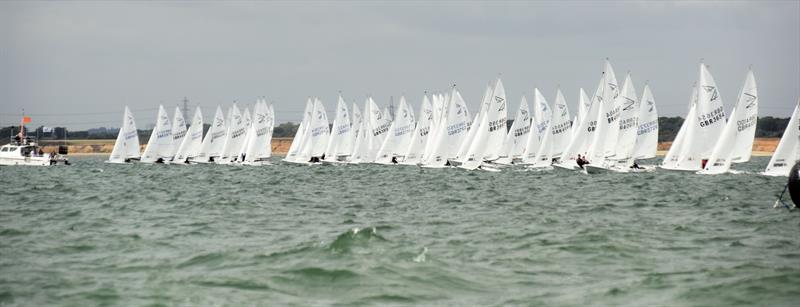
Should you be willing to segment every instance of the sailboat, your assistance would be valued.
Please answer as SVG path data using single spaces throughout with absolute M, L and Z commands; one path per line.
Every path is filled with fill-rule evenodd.
M 619 93 L 616 77 L 610 62 L 605 60 L 604 79 L 601 100 L 599 100 L 599 111 L 596 119 L 597 124 L 593 139 L 587 151 L 588 160 L 593 164 L 602 166 L 606 164 L 606 157 L 614 156 L 619 132 L 619 114 L 621 101 L 618 99 Z
M 367 117 L 368 129 L 365 140 L 365 152 L 361 158 L 361 162 L 370 163 L 374 162 L 377 156 L 379 150 L 388 133 L 392 122 L 387 111 L 386 110 L 382 111 L 371 97 L 369 97 L 367 103 L 369 110 L 369 116 Z
M 271 164 L 271 141 L 274 124 L 274 114 L 271 106 L 268 105 L 266 101 L 258 101 L 255 105 L 253 111 L 253 116 L 252 125 L 250 129 L 248 141 L 245 147 L 244 157 L 242 163 L 244 165 L 251 165 L 258 166 Z
M 201 108 L 197 107 L 193 117 L 191 125 L 185 133 L 185 136 L 179 146 L 172 163 L 181 163 L 188 164 L 191 159 L 193 159 L 199 155 L 201 149 L 203 138 L 203 120 Z
M 562 93 L 559 88 L 556 94 L 556 98 L 552 112 L 549 112 L 551 117 L 547 120 L 548 124 L 536 155 L 531 164 L 528 168 L 539 169 L 541 170 L 552 169 L 553 160 L 561 156 L 571 131 L 572 122 L 566 102 Z
M 302 161 L 299 155 L 302 145 L 305 142 L 304 137 L 308 129 L 312 115 L 313 108 L 313 104 L 310 97 L 307 101 L 301 122 L 293 138 L 293 140 L 287 153 L 283 161 L 294 163 L 304 163 L 308 161 Z
M 196 158 L 190 160 L 193 163 L 213 163 L 221 157 L 223 148 L 226 138 L 227 129 L 226 120 L 222 110 L 220 106 L 218 106 L 215 112 L 214 119 L 200 146 L 200 150 Z
M 371 132 L 370 124 L 370 106 L 369 99 L 365 99 L 365 103 L 363 116 L 359 111 L 357 105 L 353 103 L 354 117 L 354 124 L 358 124 L 355 133 L 355 139 L 353 145 L 353 153 L 348 157 L 347 162 L 349 164 L 356 164 L 366 162 L 367 155 L 369 150 L 369 143 L 368 136 Z M 357 111 L 360 116 L 359 117 L 355 117 Z
M 214 162 L 217 164 L 229 164 L 234 161 L 240 156 L 242 145 L 246 136 L 246 132 L 247 124 L 236 103 L 234 103 L 231 107 L 228 118 L 229 118 L 226 136 L 222 151 L 222 157 Z
M 413 109 L 406 101 L 402 95 L 397 110 L 396 117 L 391 125 L 388 133 L 376 156 L 375 163 L 382 164 L 397 164 L 399 160 L 403 160 L 405 152 L 409 146 L 415 127 L 416 122 Z
M 586 155 L 588 148 L 593 140 L 597 124 L 597 119 L 601 104 L 602 98 L 602 90 L 604 77 L 601 77 L 595 93 L 592 99 L 588 98 L 584 90 L 580 88 L 579 95 L 579 102 L 580 108 L 586 108 L 583 114 L 579 114 L 577 123 L 573 124 L 572 135 L 559 160 L 554 166 L 563 169 L 572 170 L 579 169 L 576 160 L 578 155 Z
M 164 161 L 168 162 L 173 160 L 181 145 L 186 136 L 187 129 L 185 120 L 181 111 L 179 107 L 176 107 L 172 123 L 172 144 L 170 148 L 169 159 Z
M 531 128 L 531 120 L 528 103 L 524 95 L 522 96 L 520 104 L 513 123 L 508 132 L 503 143 L 502 152 L 501 157 L 493 162 L 497 164 L 506 165 L 511 164 L 516 160 L 518 161 L 523 155 L 527 141 Z
M 422 160 L 434 120 L 434 109 L 426 93 L 423 98 L 416 126 L 413 132 L 406 151 L 403 155 L 403 159 L 398 163 L 405 165 L 417 165 Z
M 448 161 L 452 164 L 457 166 L 464 162 L 468 159 L 467 155 L 472 143 L 475 140 L 479 130 L 479 126 L 486 116 L 487 109 L 491 102 L 491 97 L 493 88 L 490 83 L 487 87 L 483 96 L 479 111 L 475 115 L 473 119 L 467 127 L 466 135 L 460 145 L 455 158 Z
M 629 72 L 626 77 L 616 103 L 619 107 L 618 133 L 617 138 L 616 147 L 613 155 L 607 157 L 603 164 L 596 163 L 590 164 L 584 166 L 588 173 L 598 173 L 611 171 L 616 172 L 621 172 L 638 171 L 639 168 L 632 169 L 631 167 L 634 163 L 633 156 L 636 144 L 638 128 L 639 106 L 638 98 Z
M 550 122 L 552 116 L 552 112 L 545 98 L 539 90 L 538 88 L 534 88 L 534 93 L 532 126 L 532 130 L 528 137 L 524 154 L 521 160 L 521 164 L 533 164 L 536 160 L 537 153 L 538 153 Z
M 305 164 L 312 164 L 321 163 L 320 161 L 323 157 L 326 148 L 330 133 L 329 123 L 325 109 L 321 101 L 317 98 L 315 98 L 312 112 L 308 127 L 305 132 L 301 146 L 296 160 L 291 162 Z
M 469 113 L 466 105 L 460 93 L 453 87 L 452 94 L 448 96 L 449 100 L 443 110 L 443 118 L 441 124 L 439 124 L 431 149 L 430 154 L 426 154 L 421 166 L 428 168 L 442 168 L 446 166 L 449 159 L 455 159 L 458 147 L 464 140 L 467 133 L 470 119 Z
M 700 174 L 719 174 L 729 172 L 733 172 L 730 169 L 732 163 L 740 163 L 749 161 L 751 156 L 753 142 L 755 137 L 758 109 L 758 98 L 756 82 L 752 71 L 748 71 L 744 84 L 741 90 L 737 101 L 724 128 L 720 137 L 717 141 L 708 161 L 703 170 L 699 171 Z
M 135 122 L 133 115 L 127 106 L 125 106 L 122 125 L 121 126 L 111 154 L 107 163 L 128 163 L 134 160 L 138 160 L 140 156 L 139 140 Z
M 505 91 L 502 81 L 498 78 L 492 91 L 488 98 L 478 127 L 474 127 L 477 131 L 474 138 L 471 143 L 464 160 L 459 167 L 470 170 L 481 168 L 489 170 L 491 168 L 482 167 L 484 162 L 497 160 L 500 156 L 502 146 L 507 134 L 507 103 Z
M 244 159 L 245 154 L 246 156 L 247 145 L 252 137 L 251 131 L 253 131 L 253 123 L 252 116 L 249 110 L 249 108 L 245 107 L 243 113 L 243 118 L 245 130 L 244 131 L 244 138 L 241 144 L 241 147 L 238 151 L 235 156 L 230 162 L 242 163 Z M 260 98 L 256 103 L 256 104 L 260 103 Z
M 676 138 L 661 166 L 662 169 L 671 170 L 696 172 L 703 168 L 723 130 L 726 118 L 721 97 L 714 80 L 706 65 L 701 62 L 698 84 L 693 92 L 695 96 L 686 119 L 682 125 Z
M 645 85 L 640 102 L 636 144 L 633 155 L 634 159 L 650 159 L 656 157 L 658 141 L 658 115 L 656 105 L 651 91 L 649 85 Z
M 796 162 L 800 160 L 800 98 L 794 109 L 790 120 L 777 147 L 770 160 L 765 170 L 761 175 L 774 176 L 788 176 L 791 169 Z
M 156 125 L 152 131 L 146 147 L 143 153 L 140 161 L 143 163 L 163 163 L 171 158 L 172 148 L 172 133 L 170 120 L 162 104 L 159 108 Z
M 330 133 L 330 137 L 325 152 L 325 158 L 322 162 L 335 163 L 345 162 L 352 152 L 353 148 L 353 136 L 352 138 L 353 129 L 349 112 L 347 105 L 341 95 L 340 95 L 337 102 L 336 113 L 332 127 L 333 131 Z

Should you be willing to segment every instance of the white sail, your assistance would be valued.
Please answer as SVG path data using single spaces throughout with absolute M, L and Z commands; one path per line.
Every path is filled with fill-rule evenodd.
M 573 122 L 566 101 L 561 90 L 557 88 L 556 99 L 553 106 L 550 126 L 552 126 L 550 133 L 553 139 L 552 141 L 551 158 L 559 158 L 566 148 L 570 140 Z
M 617 82 L 612 68 L 610 63 L 607 59 L 605 62 L 604 81 L 601 98 L 599 105 L 600 108 L 597 117 L 597 125 L 593 140 L 587 151 L 588 158 L 591 163 L 597 165 L 603 165 L 606 157 L 614 154 L 619 128 L 618 120 L 619 118 L 619 108 Z
M 355 144 L 358 135 L 361 131 L 362 124 L 364 119 L 358 106 L 355 102 L 352 104 L 351 125 L 351 130 L 350 136 L 351 150 L 350 155 L 355 149 Z
M 407 149 L 403 155 L 404 157 L 401 162 L 401 164 L 414 165 L 421 162 L 430 133 L 433 122 L 434 112 L 433 108 L 426 94 L 421 105 L 417 123 L 410 140 Z
M 433 96 L 434 98 L 432 106 L 433 106 L 434 115 L 431 122 L 431 129 L 425 146 L 425 150 L 423 154 L 421 159 L 421 163 L 424 163 L 426 159 L 432 155 L 433 150 L 435 146 L 433 144 L 437 138 L 438 135 L 442 129 L 441 124 L 444 120 L 445 115 L 443 107 L 448 102 L 444 100 L 444 95 L 438 94 Z
M 774 176 L 789 176 L 790 170 L 797 161 L 800 160 L 800 99 L 798 99 L 790 120 L 777 147 L 770 160 L 763 175 Z
M 507 102 L 504 87 L 501 80 L 498 79 L 485 105 L 484 113 L 478 127 L 474 127 L 477 131 L 463 162 L 461 168 L 474 169 L 480 166 L 485 160 L 492 161 L 498 159 L 501 153 L 503 142 L 507 133 Z
M 179 107 L 176 107 L 172 123 L 172 143 L 170 147 L 170 151 L 168 155 L 170 157 L 169 160 L 173 159 L 183 141 L 186 135 L 187 129 L 185 120 L 183 115 Z
M 534 100 L 533 104 L 534 110 L 534 120 L 535 122 L 534 129 L 540 141 L 543 139 L 545 131 L 549 125 L 552 117 L 552 111 L 547 101 L 543 95 L 538 88 L 534 88 Z
M 656 157 L 658 141 L 658 115 L 656 105 L 651 91 L 649 85 L 645 85 L 641 99 L 639 103 L 639 115 L 635 150 L 633 155 L 634 159 L 647 159 Z
M 360 122 L 356 130 L 356 138 L 354 142 L 353 152 L 348 159 L 348 163 L 355 164 L 365 162 L 369 149 L 369 143 L 368 136 L 371 132 L 369 125 L 370 120 L 369 118 L 371 113 L 369 99 L 365 100 L 364 112 L 358 121 L 353 123 Z M 354 120 L 358 108 L 354 102 Z
M 353 150 L 353 126 L 351 122 L 351 117 L 347 106 L 340 94 L 337 102 L 336 113 L 333 124 L 333 130 L 330 134 L 329 140 L 325 152 L 325 161 L 338 161 L 350 155 Z
M 619 161 L 618 166 L 623 166 L 627 169 L 633 162 L 633 158 L 637 135 L 639 115 L 639 101 L 629 72 L 625 78 L 618 100 L 620 102 L 619 121 L 619 125 L 617 141 L 615 152 L 613 159 Z
M 503 145 L 505 156 L 509 161 L 522 156 L 524 152 L 528 137 L 531 130 L 531 121 L 528 103 L 524 95 L 521 100 L 520 105 L 516 114 L 515 119 L 504 141 Z
M 693 124 L 691 119 L 695 119 L 697 96 L 697 87 L 695 83 L 692 90 L 692 93 L 690 97 L 690 107 L 686 118 L 680 127 L 678 132 L 662 162 L 661 168 L 668 169 L 677 169 L 677 164 L 680 153 L 686 142 L 686 136 L 692 128 Z
M 602 98 L 601 93 L 603 84 L 603 78 L 601 78 L 593 99 L 589 99 L 582 88 L 579 92 L 579 105 L 586 105 L 587 111 L 582 115 L 577 123 L 573 124 L 572 135 L 559 160 L 558 165 L 564 168 L 574 168 L 578 167 L 575 161 L 578 155 L 585 155 L 587 150 L 593 139 L 597 121 L 596 121 L 600 106 L 599 102 Z
M 274 125 L 274 117 L 270 108 L 265 101 L 260 101 L 255 104 L 253 111 L 253 119 L 249 138 L 245 148 L 244 160 L 245 164 L 256 164 L 259 162 L 267 161 L 271 156 L 271 132 Z
M 226 136 L 227 128 L 226 121 L 220 106 L 218 106 L 215 113 L 214 119 L 210 127 L 203 140 L 200 151 L 196 159 L 192 161 L 203 162 L 212 162 L 221 156 Z
M 525 152 L 522 158 L 522 164 L 531 164 L 536 161 L 536 157 L 552 117 L 552 112 L 545 98 L 536 87 L 534 91 L 533 113 L 531 133 L 529 134 Z
M 392 163 L 392 158 L 399 157 L 401 161 L 408 148 L 415 128 L 416 120 L 413 112 L 413 108 L 408 104 L 403 96 L 401 96 L 395 117 L 388 134 L 378 152 L 375 162 L 385 164 Z
M 470 119 L 466 104 L 458 91 L 454 87 L 450 100 L 444 110 L 445 116 L 438 132 L 432 146 L 431 154 L 425 158 L 424 165 L 428 167 L 441 167 L 445 165 L 448 159 L 453 159 L 457 153 L 458 146 L 463 142 L 466 135 Z
M 244 138 L 242 141 L 242 145 L 236 156 L 234 157 L 233 161 L 242 162 L 247 149 L 247 145 L 249 142 L 252 136 L 251 132 L 255 131 L 254 130 L 251 114 L 248 108 L 245 107 L 243 113 L 243 118 L 245 130 L 244 134 L 245 134 Z M 261 101 L 257 100 L 256 105 Z
M 310 135 L 312 147 L 311 148 L 311 157 L 320 157 L 324 154 L 330 134 L 330 129 L 326 111 L 321 101 L 317 98 L 314 105 L 314 115 L 312 119 L 309 128 L 311 131 Z
M 492 89 L 491 85 L 488 85 L 483 96 L 479 111 L 467 127 L 467 132 L 463 142 L 461 143 L 455 159 L 461 162 L 468 160 L 468 152 L 479 131 L 479 127 L 487 115 L 488 108 L 491 103 Z
M 164 162 L 169 159 L 172 151 L 172 141 L 171 122 L 162 104 L 159 108 L 156 125 L 152 131 L 150 138 L 146 147 L 142 155 L 141 162 L 146 163 Z
M 720 137 L 717 141 L 710 157 L 704 168 L 700 173 L 709 174 L 718 174 L 728 172 L 732 163 L 739 163 L 749 161 L 756 130 L 756 125 L 758 114 L 758 96 L 756 83 L 752 71 L 748 71 L 744 84 L 741 90 L 737 101 L 724 128 Z
M 563 148 L 569 140 L 572 122 L 569 113 L 566 102 L 559 88 L 556 94 L 556 100 L 552 111 L 550 114 L 551 118 L 548 120 L 549 124 L 545 130 L 538 150 L 534 158 L 528 162 L 534 167 L 538 168 L 543 167 L 550 167 L 553 159 L 558 157 L 563 153 Z
M 308 129 L 307 130 L 312 114 L 313 108 L 313 104 L 310 98 L 307 101 L 301 122 L 294 136 L 291 144 L 286 156 L 283 160 L 289 162 L 294 162 L 303 163 L 307 161 L 301 161 L 299 155 L 302 145 L 304 142 L 304 137 Z
M 132 159 L 136 159 L 140 158 L 139 143 L 138 133 L 133 115 L 127 106 L 125 106 L 122 126 L 121 126 L 111 154 L 109 158 L 108 162 L 113 163 L 123 163 L 128 162 Z
M 228 131 L 227 134 L 226 141 L 223 147 L 221 159 L 214 161 L 217 163 L 222 164 L 226 164 L 237 159 L 240 155 L 242 146 L 246 136 L 246 132 L 247 128 L 245 119 L 240 112 L 238 106 L 234 103 L 231 108 L 229 119 Z
M 201 149 L 203 138 L 203 120 L 201 108 L 197 107 L 193 117 L 191 125 L 186 132 L 186 135 L 180 145 L 173 161 L 180 163 L 185 162 L 189 159 L 193 159 L 199 155 Z
M 352 131 L 351 135 L 353 147 L 351 152 L 346 159 L 346 163 L 357 163 L 361 161 L 355 161 L 354 156 L 360 151 L 358 150 L 364 151 L 360 148 L 365 135 L 365 120 L 357 104 L 354 102 L 352 105 Z
M 682 147 L 677 160 L 676 169 L 699 171 L 701 168 L 703 160 L 709 157 L 714 145 L 719 138 L 724 128 L 726 116 L 723 107 L 723 103 L 717 87 L 712 76 L 705 65 L 701 63 L 700 68 L 700 75 L 697 90 L 697 101 L 695 104 L 695 115 L 691 118 L 686 117 L 691 125 L 685 137 L 686 144 Z
M 369 97 L 367 102 L 369 107 L 368 125 L 369 129 L 366 136 L 366 153 L 362 159 L 362 162 L 370 163 L 375 161 L 379 149 L 387 135 L 391 124 L 391 120 L 386 112 L 382 112 L 373 99 Z

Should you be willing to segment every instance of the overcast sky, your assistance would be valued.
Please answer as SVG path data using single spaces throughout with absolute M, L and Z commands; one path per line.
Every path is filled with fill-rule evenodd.
M 530 100 L 534 87 L 540 88 L 551 104 L 559 84 L 574 115 L 579 87 L 592 94 L 602 71 L 603 59 L 609 56 L 620 81 L 629 70 L 640 96 L 645 80 L 649 80 L 661 116 L 686 115 L 692 83 L 697 79 L 700 58 L 710 65 L 728 111 L 733 106 L 749 65 L 753 66 L 760 92 L 760 115 L 788 117 L 800 94 L 800 1 L 756 2 L 618 2 L 389 2 L 122 2 L 4 2 L 0 3 L 0 125 L 16 124 L 22 109 L 33 118 L 33 125 L 65 125 L 73 129 L 103 126 L 119 127 L 124 105 L 130 105 L 141 129 L 153 122 L 159 102 L 173 109 L 186 95 L 193 106 L 201 105 L 207 122 L 212 118 L 215 105 L 250 104 L 260 95 L 275 103 L 278 122 L 298 121 L 307 96 L 320 96 L 331 114 L 339 90 L 348 101 L 362 103 L 369 94 L 381 105 L 404 94 L 417 111 L 424 91 L 442 91 L 456 83 L 474 113 L 486 84 L 501 74 L 511 105 L 510 118 L 524 93 Z

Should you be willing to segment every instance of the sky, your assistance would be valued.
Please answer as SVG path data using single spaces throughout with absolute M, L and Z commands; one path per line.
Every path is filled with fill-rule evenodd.
M 639 95 L 648 81 L 661 116 L 686 116 L 692 84 L 697 80 L 701 60 L 709 65 L 728 111 L 733 107 L 749 66 L 753 69 L 758 85 L 761 116 L 788 117 L 800 96 L 800 1 L 725 1 L 721 2 L 615 1 L 502 2 L 456 1 L 236 2 L 24 2 L 0 1 L 0 126 L 17 124 L 23 111 L 33 119 L 32 126 L 66 126 L 72 129 L 120 126 L 124 106 L 130 106 L 141 129 L 154 121 L 159 103 L 172 110 L 187 96 L 190 107 L 201 106 L 206 121 L 210 121 L 216 105 L 250 105 L 262 95 L 275 105 L 277 122 L 300 121 L 307 96 L 318 96 L 332 115 L 338 93 L 361 106 L 369 94 L 382 106 L 404 95 L 417 111 L 425 92 L 445 91 L 455 85 L 475 113 L 486 85 L 499 76 L 503 80 L 510 103 L 509 117 L 513 117 L 522 95 L 530 101 L 535 87 L 540 89 L 552 105 L 557 87 L 562 90 L 574 115 L 580 87 L 591 95 L 603 70 L 603 60 L 609 57 L 621 84 L 626 72 L 630 72 Z

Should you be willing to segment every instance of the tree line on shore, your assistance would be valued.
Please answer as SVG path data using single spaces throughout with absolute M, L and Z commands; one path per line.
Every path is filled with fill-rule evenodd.
M 114 139 L 117 137 L 118 129 L 112 129 L 108 128 L 73 131 L 68 130 L 62 127 L 56 127 L 49 129 L 40 126 L 34 130 L 26 131 L 30 135 L 38 136 L 42 140 L 61 140 L 66 138 L 71 140 L 94 139 Z M 757 124 L 756 137 L 769 137 L 780 138 L 789 122 L 789 118 L 780 118 L 767 116 L 765 117 L 759 117 Z M 668 142 L 674 140 L 684 120 L 682 117 L 659 117 L 659 142 Z M 274 129 L 273 137 L 277 138 L 286 137 L 293 137 L 298 129 L 299 124 L 291 122 L 287 122 L 276 126 Z M 19 131 L 19 126 L 8 126 L 0 128 L 0 136 L 8 136 L 8 138 L 0 138 L 0 144 L 8 143 L 13 136 Z M 147 142 L 152 130 L 143 130 L 139 129 L 138 133 L 140 141 Z M 207 124 L 203 126 L 206 133 L 210 125 Z M 507 124 L 509 128 L 514 120 L 509 120 Z

